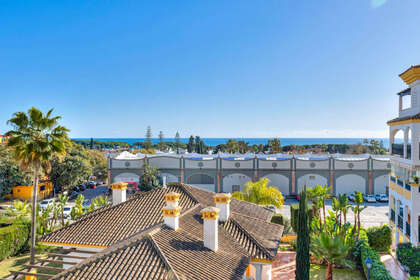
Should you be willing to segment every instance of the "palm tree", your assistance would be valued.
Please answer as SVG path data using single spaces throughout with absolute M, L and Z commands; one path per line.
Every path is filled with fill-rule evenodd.
M 106 196 L 99 196 L 94 199 L 94 202 L 98 208 L 104 207 L 108 205 L 109 203 L 109 198 Z
M 361 226 L 360 217 L 360 213 L 368 206 L 361 206 L 361 205 L 363 202 L 363 197 L 360 191 L 355 191 L 355 203 L 356 205 L 351 207 L 355 217 L 354 227 L 355 229 L 357 225 L 357 235 L 356 240 L 360 239 L 359 238 L 360 230 Z
M 26 201 L 15 200 L 13 203 L 12 208 L 7 208 L 7 212 L 9 216 L 13 217 L 18 220 L 26 219 L 30 216 L 31 212 L 31 204 Z
M 330 197 L 330 192 L 331 188 L 332 187 L 317 185 L 313 188 L 308 188 L 308 194 L 309 198 L 308 199 L 313 202 L 313 207 L 316 207 L 319 216 L 319 209 L 323 208 L 323 218 L 324 222 L 323 223 L 325 223 L 326 215 L 326 210 L 325 205 L 326 199 Z M 320 217 L 320 224 L 322 225 L 322 220 Z
M 7 123 L 14 128 L 7 132 L 5 136 L 9 136 L 9 140 L 7 145 L 13 148 L 15 159 L 21 163 L 21 167 L 26 168 L 30 168 L 34 171 L 33 182 L 32 207 L 31 245 L 31 252 L 30 263 L 34 264 L 35 257 L 36 227 L 36 211 L 38 184 L 39 175 L 41 167 L 45 168 L 49 166 L 49 161 L 54 154 L 64 154 L 66 146 L 71 145 L 67 135 L 68 129 L 58 124 L 59 116 L 51 117 L 52 109 L 48 111 L 45 115 L 38 109 L 33 107 L 26 112 L 16 112 Z
M 314 257 L 319 261 L 326 262 L 327 264 L 327 269 L 326 280 L 333 280 L 333 265 L 342 265 L 346 266 L 351 267 L 351 262 L 347 261 L 347 257 L 350 247 L 345 245 L 345 239 L 341 234 L 337 235 L 331 235 L 325 232 L 321 232 L 320 234 L 316 235 L 312 235 L 311 242 L 311 251 Z
M 61 218 L 61 225 L 63 228 L 65 224 L 64 219 L 64 208 L 68 201 L 68 197 L 67 195 L 59 194 L 58 197 L 58 201 L 57 199 L 58 204 L 57 206 L 59 210 Z
M 246 183 L 244 187 L 244 192 L 234 192 L 231 197 L 238 199 L 254 203 L 261 205 L 273 205 L 278 208 L 282 207 L 284 200 L 282 195 L 280 191 L 276 188 L 268 185 L 270 180 L 266 178 L 262 178 L 255 182 L 250 181 Z
M 84 196 L 81 194 L 79 194 L 76 199 L 75 204 L 75 205 L 72 209 L 70 215 L 72 220 L 76 220 L 78 218 L 83 215 L 83 208 Z

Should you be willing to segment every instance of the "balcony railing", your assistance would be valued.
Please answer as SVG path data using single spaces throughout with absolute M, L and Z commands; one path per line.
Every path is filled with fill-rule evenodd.
M 398 228 L 401 230 L 403 230 L 403 217 L 402 217 L 398 215 Z
M 396 182 L 396 177 L 392 176 L 390 176 L 392 182 L 393 181 L 395 184 Z
M 405 184 L 405 189 L 409 191 L 411 191 L 411 185 L 408 183 Z
M 397 178 L 397 183 L 399 186 L 404 187 L 404 182 L 402 180 L 398 179 Z
M 406 223 L 406 234 L 409 238 L 410 236 L 410 225 L 407 221 Z
M 395 212 L 392 208 L 391 211 L 391 219 L 395 224 Z

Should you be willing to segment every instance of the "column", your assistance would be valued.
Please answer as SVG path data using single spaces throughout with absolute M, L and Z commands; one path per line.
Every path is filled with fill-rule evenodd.
M 256 273 L 256 280 L 262 280 L 262 264 L 258 263 L 253 263 L 254 267 L 255 265 Z
M 399 95 L 399 112 L 403 111 L 402 110 L 403 104 L 403 99 L 402 95 Z
M 267 280 L 271 280 L 272 278 L 272 265 L 270 264 L 266 264 L 265 266 L 264 264 L 265 275 L 265 279 Z
M 373 194 L 373 177 L 372 170 L 369 170 L 368 173 L 368 192 L 369 194 Z
M 180 183 L 184 183 L 184 169 L 185 165 L 184 158 L 185 157 L 181 156 L 180 161 Z
M 296 194 L 296 177 L 295 170 L 292 170 L 291 173 L 291 183 L 292 189 L 291 194 Z
M 408 136 L 409 129 L 407 128 L 405 128 L 404 131 L 404 147 L 403 152 L 404 158 L 407 158 L 408 157 L 407 152 Z
M 389 135 L 389 151 L 392 156 L 392 144 L 394 143 L 394 139 L 395 135 L 391 129 L 393 128 L 390 128 Z
M 219 168 L 217 171 L 217 181 L 216 183 L 217 187 L 217 191 L 218 193 L 222 192 L 221 187 L 221 171 Z

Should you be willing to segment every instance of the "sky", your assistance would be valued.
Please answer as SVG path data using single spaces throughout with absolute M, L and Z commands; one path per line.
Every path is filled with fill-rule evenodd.
M 0 134 L 8 130 L 7 120 L 17 111 L 25 111 L 34 106 L 45 111 L 53 107 L 55 114 L 62 116 L 62 124 L 69 128 L 71 137 L 117 138 L 124 137 L 144 137 L 148 124 L 156 138 L 160 130 L 167 137 L 173 137 L 178 130 L 181 136 L 198 135 L 202 137 L 388 137 L 386 122 L 398 115 L 398 101 L 396 93 L 406 87 L 398 75 L 412 65 L 420 64 L 419 0 L 358 0 L 346 1 L 328 0 L 200 1 L 194 0 L 172 1 L 102 1 L 78 0 L 46 1 L 0 0 Z

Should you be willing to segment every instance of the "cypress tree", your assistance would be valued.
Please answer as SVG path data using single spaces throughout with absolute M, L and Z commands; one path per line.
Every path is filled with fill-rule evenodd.
M 310 244 L 309 227 L 307 209 L 306 188 L 305 186 L 305 190 L 301 192 L 299 204 L 298 220 L 297 235 L 296 259 L 296 263 L 295 280 L 309 280 L 310 264 L 310 259 L 309 250 Z

